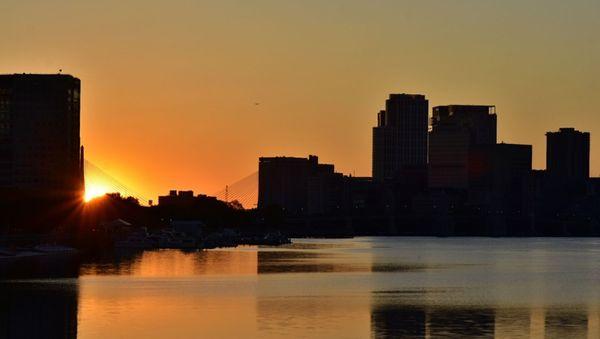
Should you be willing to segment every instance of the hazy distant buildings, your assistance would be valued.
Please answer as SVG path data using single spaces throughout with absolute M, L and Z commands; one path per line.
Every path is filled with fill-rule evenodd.
M 496 144 L 496 119 L 495 106 L 455 105 L 449 106 L 438 106 L 433 108 L 432 127 L 429 137 L 429 174 L 428 183 L 430 188 L 443 188 L 468 189 L 470 171 L 469 167 L 470 157 L 474 148 L 479 146 Z
M 590 136 L 589 132 L 582 132 L 578 131 L 573 128 L 560 128 L 559 132 L 547 132 L 547 151 L 546 155 L 547 173 L 550 179 L 562 181 L 577 182 L 582 182 L 589 179 Z
M 189 190 L 185 191 L 170 190 L 168 195 L 158 197 L 158 202 L 159 206 L 188 206 L 193 204 L 194 200 L 194 195 L 193 191 Z
M 168 195 L 158 197 L 158 207 L 165 207 L 186 208 L 194 205 L 201 201 L 211 201 L 216 202 L 218 198 L 200 194 L 195 196 L 193 190 L 170 190 Z
M 4 189 L 24 191 L 54 196 L 82 195 L 84 189 L 83 166 L 83 153 L 80 143 L 80 80 L 70 75 L 13 74 L 15 75 L 0 75 L 0 188 Z
M 391 94 L 386 101 L 386 108 L 378 113 L 377 126 L 373 128 L 373 140 L 372 173 L 374 180 L 381 181 L 394 179 L 402 175 L 402 171 L 407 169 L 424 168 L 427 164 L 428 103 L 424 95 L 402 94 Z

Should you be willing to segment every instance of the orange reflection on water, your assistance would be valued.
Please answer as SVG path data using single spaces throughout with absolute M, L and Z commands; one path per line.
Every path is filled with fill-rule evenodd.
M 141 277 L 180 277 L 200 275 L 256 275 L 258 271 L 258 255 L 255 247 L 247 247 L 240 250 L 229 250 L 225 249 L 189 252 L 184 252 L 177 250 L 146 251 L 140 254 L 133 254 L 129 256 L 124 256 L 114 261 L 84 265 L 81 270 L 81 275 L 85 276 L 96 275 L 131 275 Z
M 244 251 L 211 250 L 191 253 L 187 253 L 179 251 L 167 251 L 166 255 L 161 251 L 144 252 L 141 258 L 133 268 L 133 274 L 138 276 L 147 277 L 165 277 L 195 275 L 253 275 L 257 274 L 257 251 Z
M 183 252 L 174 250 L 152 251 L 120 258 L 108 263 L 88 265 L 82 269 L 79 310 L 79 337 L 110 337 L 110 333 L 127 333 L 128 337 L 142 338 L 201 337 L 241 337 L 247 330 L 256 331 L 256 304 L 253 285 L 257 271 L 257 254 L 255 248 L 246 250 L 217 250 L 194 252 Z M 235 314 L 235 327 L 231 325 Z
M 225 293 L 216 293 L 212 295 L 196 295 L 189 285 L 164 287 L 151 284 L 142 284 L 136 283 L 131 288 L 115 284 L 105 285 L 102 290 L 86 284 L 80 291 L 78 338 L 110 338 L 112 333 L 119 334 L 132 338 L 196 338 L 241 337 L 248 331 L 253 332 L 257 331 L 255 298 L 249 295 L 229 295 Z M 235 317 L 235 326 L 232 326 Z

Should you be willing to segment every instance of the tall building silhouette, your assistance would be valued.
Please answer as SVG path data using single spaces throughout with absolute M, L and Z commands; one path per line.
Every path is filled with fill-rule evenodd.
M 525 145 L 500 143 L 499 144 L 476 146 L 471 151 L 469 167 L 469 203 L 477 206 L 488 211 L 486 223 L 488 235 L 503 236 L 510 234 L 525 235 L 531 233 L 531 215 L 533 206 L 532 195 L 532 145 Z
M 0 189 L 16 190 L 58 197 L 64 197 L 82 194 L 84 185 L 83 174 L 83 151 L 80 144 L 80 80 L 70 75 L 14 74 L 12 75 L 0 75 Z
M 497 123 L 495 110 L 495 106 L 467 105 L 434 106 L 432 121 L 432 129 L 429 135 L 429 188 L 443 188 L 466 189 L 469 184 L 469 160 L 474 147 L 486 145 L 494 145 L 496 141 L 496 127 Z
M 563 181 L 577 181 L 582 182 L 589 179 L 590 136 L 589 132 L 581 132 L 572 128 L 560 128 L 559 132 L 547 132 L 547 155 L 546 153 L 547 174 L 551 179 Z
M 319 164 L 317 156 L 311 154 L 308 158 L 288 157 L 259 157 L 259 182 L 258 207 L 263 208 L 271 206 L 279 206 L 288 214 L 320 214 L 332 211 L 338 207 L 341 199 L 341 187 L 343 175 L 335 172 L 332 164 Z
M 373 138 L 372 175 L 375 180 L 380 181 L 393 179 L 401 175 L 403 170 L 412 168 L 425 167 L 427 163 L 428 102 L 424 95 L 406 94 L 390 94 L 386 102 L 385 109 L 378 113 L 377 126 L 373 128 Z

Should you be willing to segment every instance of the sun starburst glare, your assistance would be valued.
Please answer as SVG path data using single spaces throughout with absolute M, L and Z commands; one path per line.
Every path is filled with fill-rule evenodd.
M 84 199 L 86 203 L 96 198 L 102 196 L 109 192 L 106 186 L 103 185 L 98 183 L 86 183 Z

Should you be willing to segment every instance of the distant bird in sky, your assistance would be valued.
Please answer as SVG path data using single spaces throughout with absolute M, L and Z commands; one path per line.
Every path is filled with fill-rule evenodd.
M 255 102 L 254 105 L 257 106 L 261 104 L 259 102 Z

